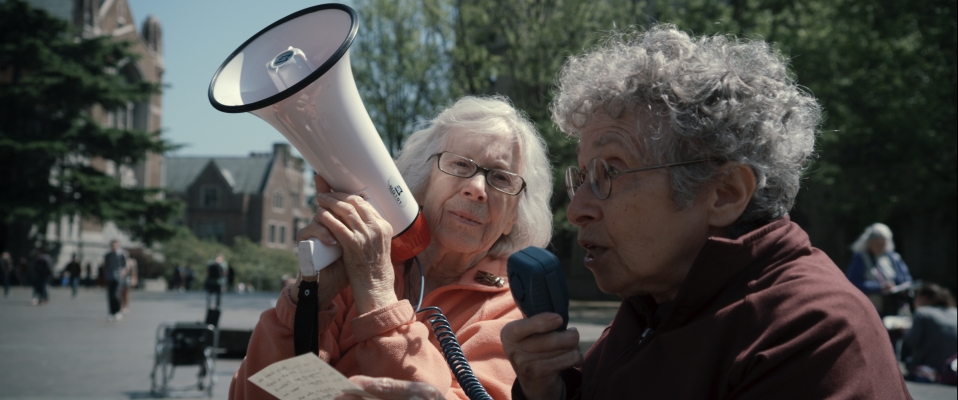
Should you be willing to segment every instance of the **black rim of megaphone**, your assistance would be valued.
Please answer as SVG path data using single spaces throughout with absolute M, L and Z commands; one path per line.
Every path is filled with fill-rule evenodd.
M 349 48 L 354 40 L 358 30 L 357 15 L 353 9 L 345 5 L 336 3 L 327 3 L 303 9 L 287 16 L 269 25 L 247 40 L 241 45 L 223 62 L 214 75 L 208 90 L 208 97 L 213 107 L 222 112 L 235 113 L 247 112 L 262 108 L 285 99 L 298 92 L 323 75 L 337 63 Z M 351 19 L 351 26 L 348 35 L 336 52 L 318 68 L 301 81 L 276 94 L 252 103 L 232 106 L 220 104 L 214 97 L 213 88 L 222 70 L 244 49 L 253 41 L 268 31 L 284 23 L 303 15 L 327 9 L 335 9 L 347 12 Z

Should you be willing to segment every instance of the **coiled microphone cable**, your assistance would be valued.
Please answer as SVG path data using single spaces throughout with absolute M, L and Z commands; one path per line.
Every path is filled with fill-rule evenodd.
M 415 260 L 419 269 L 421 280 L 419 303 L 416 308 L 416 313 L 432 311 L 427 318 L 431 325 L 444 356 L 460 386 L 471 400 L 493 400 L 476 377 L 462 351 L 461 346 L 446 318 L 439 307 L 428 307 L 421 309 L 424 287 L 424 276 L 417 256 Z

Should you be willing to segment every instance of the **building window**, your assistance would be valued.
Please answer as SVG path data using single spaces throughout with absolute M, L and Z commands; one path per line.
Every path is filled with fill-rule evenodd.
M 109 121 L 109 125 L 115 128 L 123 130 L 129 130 L 134 129 L 134 104 L 131 102 L 130 102 L 117 108 L 110 113 Z
M 291 202 L 291 206 L 294 207 L 301 207 L 303 206 L 301 202 L 302 201 L 299 192 L 291 192 L 290 194 Z
M 279 243 L 284 244 L 286 243 L 286 226 L 280 226 L 279 241 Z
M 284 195 L 282 192 L 278 191 L 274 192 L 273 199 L 273 208 L 280 209 L 284 209 Z
M 209 208 L 218 207 L 219 205 L 219 188 L 212 186 L 204 186 L 201 191 L 201 203 L 203 207 Z
M 205 239 L 212 239 L 222 243 L 225 239 L 224 230 L 224 223 L 220 222 L 199 222 L 194 225 L 194 233 L 198 238 Z
M 276 243 L 276 226 L 270 223 L 269 228 L 269 243 Z

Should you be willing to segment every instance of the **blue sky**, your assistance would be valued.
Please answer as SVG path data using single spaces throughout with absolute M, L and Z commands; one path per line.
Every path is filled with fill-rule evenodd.
M 255 33 L 288 14 L 324 2 L 297 0 L 267 1 L 260 0 L 127 0 L 139 30 L 148 14 L 156 16 L 162 24 L 165 72 L 163 83 L 169 86 L 164 89 L 162 123 L 163 135 L 167 140 L 186 146 L 170 155 L 189 156 L 194 155 L 243 156 L 252 152 L 270 152 L 274 142 L 285 142 L 285 138 L 266 123 L 251 114 L 227 114 L 215 110 L 208 101 L 207 91 L 212 76 L 229 54 Z

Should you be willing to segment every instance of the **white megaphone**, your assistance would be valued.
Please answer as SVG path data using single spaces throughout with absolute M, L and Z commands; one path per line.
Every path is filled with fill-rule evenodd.
M 221 111 L 231 113 L 249 112 L 266 121 L 286 137 L 312 167 L 335 191 L 363 196 L 398 233 L 392 240 L 392 261 L 408 260 L 426 248 L 430 239 L 428 228 L 414 199 L 371 121 L 361 100 L 352 75 L 348 51 L 357 33 L 358 19 L 354 10 L 342 4 L 323 4 L 296 12 L 268 26 L 246 41 L 223 62 L 211 81 L 208 94 L 211 105 Z M 300 265 L 304 275 L 313 275 L 342 255 L 340 246 L 326 246 L 315 239 L 299 243 Z M 303 265 L 311 261 L 311 272 Z

